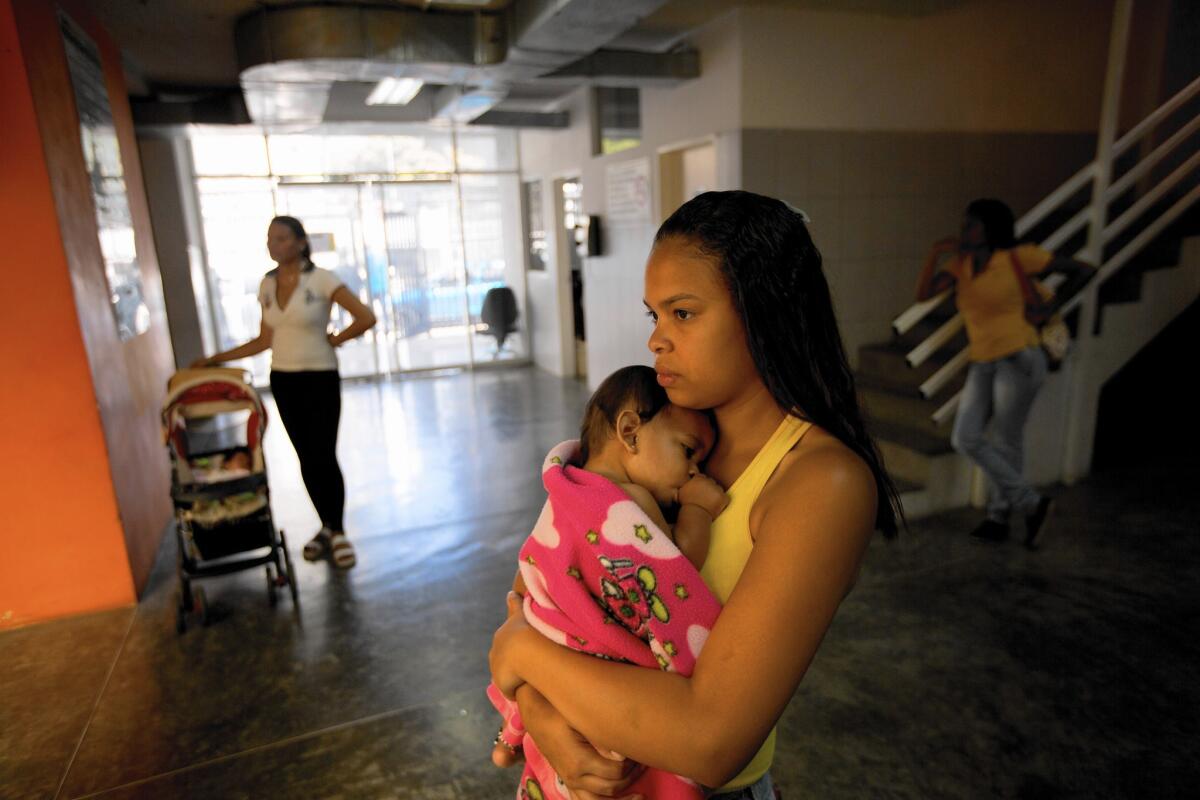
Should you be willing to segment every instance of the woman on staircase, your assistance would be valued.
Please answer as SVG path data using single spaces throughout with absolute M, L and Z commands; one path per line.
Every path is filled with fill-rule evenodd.
M 1026 298 L 1019 272 L 1035 280 L 1057 272 L 1068 276 L 1067 283 L 1057 292 L 1053 304 L 1057 305 L 1083 287 L 1094 271 L 1090 266 L 1068 258 L 1060 258 L 1034 244 L 1016 244 L 1013 213 L 1005 203 L 994 199 L 978 199 L 967 205 L 960 236 L 936 242 L 923 266 L 917 286 L 917 300 L 924 301 L 946 290 L 954 290 L 956 304 L 966 324 L 970 362 L 951 438 L 953 447 L 976 463 L 988 477 L 990 488 L 986 517 L 970 534 L 979 539 L 997 542 L 1008 538 L 1010 513 L 1017 512 L 1025 518 L 1025 547 L 1036 548 L 1052 505 L 1051 498 L 1039 494 L 1023 475 L 1023 433 L 1030 409 L 1049 367 L 1037 331 L 1026 319 Z M 990 419 L 994 425 L 994 436 L 990 441 L 984 433 Z

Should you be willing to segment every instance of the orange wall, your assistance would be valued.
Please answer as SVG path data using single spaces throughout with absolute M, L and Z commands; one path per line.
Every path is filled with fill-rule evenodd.
M 157 413 L 172 364 L 159 276 L 118 50 L 76 2 L 63 3 L 99 46 L 122 154 L 144 290 L 153 315 L 150 331 L 127 342 L 119 342 L 110 310 L 89 184 L 82 157 L 76 111 L 53 4 L 32 0 L 0 0 L 0 83 L 5 119 L 0 134 L 0 241 L 4 242 L 6 286 L 11 298 L 0 320 L 0 362 L 10 380 L 0 399 L 5 431 L 0 440 L 0 556 L 0 627 L 128 604 L 144 585 L 170 514 L 167 462 L 158 434 Z

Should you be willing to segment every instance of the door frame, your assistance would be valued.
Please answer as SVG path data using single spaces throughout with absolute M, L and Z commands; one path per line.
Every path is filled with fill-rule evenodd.
M 574 328 L 573 301 L 569 249 L 575 242 L 566 235 L 565 216 L 562 199 L 562 184 L 571 181 L 582 182 L 581 170 L 570 170 L 554 174 L 550 182 L 550 189 L 554 208 L 555 274 L 557 285 L 559 338 L 562 355 L 561 362 L 566 376 L 575 378 L 578 374 Z

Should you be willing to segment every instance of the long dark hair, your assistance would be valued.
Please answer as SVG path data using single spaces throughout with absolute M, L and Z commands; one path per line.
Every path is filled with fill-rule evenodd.
M 1014 214 L 1009 206 L 1000 200 L 992 198 L 978 198 L 967 205 L 966 214 L 980 222 L 984 231 L 984 236 L 989 248 L 993 251 L 1012 248 L 1016 245 Z
M 300 220 L 292 216 L 280 215 L 272 218 L 270 224 L 280 224 L 288 227 L 296 238 L 304 239 L 305 243 L 302 253 L 305 262 L 303 268 L 305 270 L 311 269 L 314 265 L 311 259 L 311 246 L 305 229 Z
M 586 464 L 589 457 L 600 449 L 606 439 L 615 429 L 617 418 L 623 408 L 632 406 L 643 422 L 648 422 L 670 403 L 666 390 L 657 383 L 655 370 L 647 366 L 634 365 L 618 369 L 603 381 L 589 400 L 584 411 L 580 438 L 581 444 L 580 465 Z
M 882 458 L 864 426 L 852 374 L 846 358 L 820 256 L 800 213 L 778 200 L 743 191 L 702 193 L 677 209 L 660 227 L 654 242 L 677 236 L 716 261 L 743 324 L 752 361 L 771 395 L 784 411 L 812 422 L 832 434 L 865 461 L 873 473 L 879 494 L 875 526 L 890 538 L 904 518 L 896 487 L 884 468 Z

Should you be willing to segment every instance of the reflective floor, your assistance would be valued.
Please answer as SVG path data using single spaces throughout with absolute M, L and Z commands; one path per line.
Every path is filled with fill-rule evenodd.
M 297 621 L 286 597 L 271 609 L 261 570 L 215 579 L 206 586 L 217 620 L 178 637 L 173 628 L 175 540 L 167 538 L 147 593 L 138 607 L 58 621 L 0 634 L 0 797 L 148 797 L 510 798 L 516 775 L 495 770 L 488 758 L 497 720 L 484 698 L 486 651 L 513 571 L 515 554 L 543 501 L 537 467 L 550 446 L 573 435 L 587 391 L 578 383 L 519 368 L 370 385 L 346 383 L 340 451 L 349 488 L 348 529 L 358 548 L 359 566 L 345 574 L 298 559 L 301 542 L 318 526 L 281 427 L 270 428 L 267 443 L 276 522 L 287 531 L 300 580 L 302 614 Z M 963 534 L 977 519 L 967 510 L 922 521 L 896 543 L 874 542 L 858 586 L 846 602 L 783 721 L 774 774 L 786 798 L 1166 797 L 1189 793 L 1200 780 L 1197 664 L 1200 660 L 1200 497 L 1193 485 L 1195 462 L 1100 476 L 1062 493 L 1043 552 L 976 543 Z

